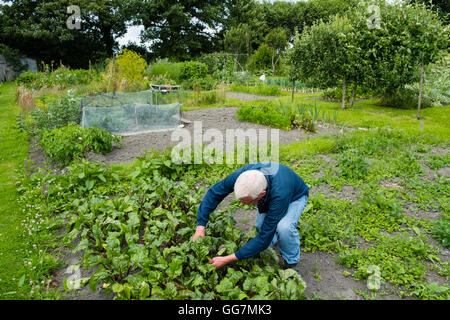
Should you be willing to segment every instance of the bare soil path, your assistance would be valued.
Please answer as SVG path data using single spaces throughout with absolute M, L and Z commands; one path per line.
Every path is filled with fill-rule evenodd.
M 136 135 L 125 136 L 122 141 L 122 148 L 116 148 L 111 152 L 105 155 L 89 153 L 87 156 L 90 161 L 101 161 L 107 164 L 129 162 L 143 155 L 145 151 L 151 151 L 153 148 L 159 151 L 163 151 L 178 144 L 178 140 L 173 140 L 172 136 L 175 130 L 161 131 L 149 132 Z M 220 131 L 225 139 L 226 129 L 240 129 L 244 130 L 251 129 L 266 129 L 269 137 L 273 128 L 263 125 L 241 121 L 236 118 L 237 107 L 223 107 L 219 108 L 212 108 L 183 112 L 182 118 L 190 121 L 190 123 L 186 123 L 183 129 L 188 129 L 193 138 L 195 121 L 201 122 L 202 133 L 209 129 L 216 129 Z M 279 145 L 287 144 L 311 137 L 325 134 L 336 133 L 341 129 L 321 126 L 317 126 L 317 133 L 305 133 L 304 131 L 296 130 L 287 131 L 283 130 L 279 130 Z

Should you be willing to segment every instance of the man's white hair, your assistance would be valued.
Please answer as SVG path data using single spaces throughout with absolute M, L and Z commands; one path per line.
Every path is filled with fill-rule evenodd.
M 267 188 L 267 181 L 263 173 L 257 170 L 249 170 L 240 174 L 235 183 L 234 187 L 234 191 L 236 199 L 240 199 L 244 197 L 250 197 L 254 200 L 259 196 L 261 192 Z

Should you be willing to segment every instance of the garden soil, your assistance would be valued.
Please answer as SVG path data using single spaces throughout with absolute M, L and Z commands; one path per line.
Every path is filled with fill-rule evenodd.
M 314 252 L 307 252 L 301 250 L 300 262 L 295 268 L 306 282 L 307 287 L 304 293 L 310 299 L 343 300 L 361 300 L 364 298 L 356 293 L 355 290 L 360 290 L 367 293 L 367 287 L 365 281 L 356 281 L 350 276 L 346 276 L 344 271 L 350 272 L 354 271 L 340 265 L 337 261 L 337 255 L 331 253 L 318 251 Z M 236 227 L 245 232 L 249 231 L 255 224 L 256 210 L 250 210 L 238 209 L 232 214 L 236 222 Z M 389 293 L 383 296 L 377 295 L 376 300 L 396 300 L 400 299 L 397 295 L 388 292 L 392 291 L 388 284 L 383 284 L 382 289 Z M 229 195 L 218 208 L 223 208 L 234 199 Z M 310 192 L 311 196 L 315 192 L 319 192 L 319 190 L 315 191 L 311 189 Z M 275 245 L 275 249 L 281 260 L 281 256 Z
M 268 141 L 270 141 L 270 133 L 273 128 L 263 125 L 237 120 L 236 115 L 237 107 L 222 107 L 220 108 L 211 108 L 192 111 L 186 111 L 182 113 L 182 117 L 185 121 L 184 128 L 173 130 L 149 132 L 136 135 L 125 136 L 122 141 L 122 148 L 116 147 L 109 153 L 105 155 L 92 153 L 87 154 L 87 158 L 91 161 L 101 161 L 108 164 L 129 162 L 143 155 L 145 150 L 148 151 L 155 149 L 160 152 L 177 145 L 180 141 L 172 138 L 172 136 L 176 137 L 177 130 L 188 130 L 193 141 L 194 127 L 201 128 L 203 135 L 207 129 L 217 129 L 223 134 L 225 146 L 226 129 L 240 129 L 244 130 L 251 129 L 256 129 L 257 134 L 259 129 L 266 129 L 267 133 Z M 307 138 L 325 134 L 339 133 L 341 129 L 334 127 L 328 127 L 317 125 L 317 133 L 306 133 L 300 130 L 279 130 L 279 141 L 280 145 L 287 144 Z

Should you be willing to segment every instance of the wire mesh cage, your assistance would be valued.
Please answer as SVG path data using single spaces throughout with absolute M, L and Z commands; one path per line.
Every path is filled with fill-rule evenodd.
M 82 110 L 82 128 L 95 127 L 104 129 L 116 134 L 126 135 L 139 133 L 156 130 L 176 128 L 181 124 L 181 94 L 176 92 L 163 94 L 150 90 L 138 92 L 122 92 L 108 93 L 80 99 L 80 103 Z

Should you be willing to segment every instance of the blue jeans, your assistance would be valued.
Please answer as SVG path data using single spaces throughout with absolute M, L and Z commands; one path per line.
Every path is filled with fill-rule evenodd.
M 278 223 L 276 232 L 271 242 L 270 246 L 273 247 L 278 241 L 278 247 L 282 256 L 288 264 L 293 264 L 299 262 L 300 258 L 300 238 L 297 229 L 297 224 L 301 214 L 305 208 L 309 197 L 306 195 L 295 201 L 290 203 L 286 214 Z M 258 210 L 257 212 L 255 224 L 259 232 L 265 217 L 266 213 L 260 214 Z

